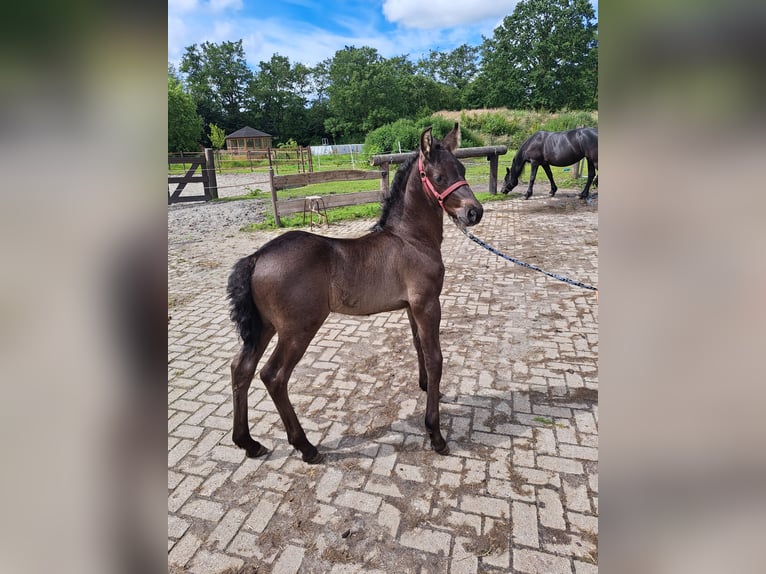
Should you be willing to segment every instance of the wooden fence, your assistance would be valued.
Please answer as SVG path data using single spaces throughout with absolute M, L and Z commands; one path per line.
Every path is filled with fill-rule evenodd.
M 389 190 L 389 172 L 391 164 L 401 164 L 418 152 L 405 153 L 378 155 L 371 157 L 370 164 L 381 168 L 377 170 L 339 170 L 327 172 L 314 172 L 289 175 L 275 175 L 274 170 L 270 169 L 271 196 L 275 223 L 278 227 L 282 226 L 280 216 L 302 211 L 305 207 L 303 198 L 278 201 L 276 192 L 283 189 L 333 181 L 346 181 L 380 179 L 380 187 L 378 192 L 361 192 L 322 196 L 327 208 L 377 202 Z M 507 153 L 507 145 L 469 148 L 460 148 L 454 151 L 457 158 L 486 157 L 490 164 L 489 185 L 489 193 L 497 194 L 498 156 Z
M 195 155 L 188 155 L 168 156 L 168 164 L 191 164 L 185 175 L 179 176 L 168 176 L 168 184 L 177 184 L 176 189 L 171 192 L 168 188 L 168 204 L 193 201 L 205 201 L 218 198 L 214 158 L 212 149 L 206 148 L 203 153 Z M 203 195 L 189 196 L 181 195 L 188 183 L 203 183 Z M 200 175 L 194 175 L 199 167 Z

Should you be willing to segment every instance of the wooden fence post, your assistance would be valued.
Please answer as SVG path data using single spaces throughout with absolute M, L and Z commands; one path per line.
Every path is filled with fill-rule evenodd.
M 274 169 L 270 164 L 269 171 L 271 194 L 272 206 L 273 210 L 275 223 L 276 227 L 282 227 L 282 225 L 278 210 L 277 194 L 276 193 L 274 181 Z M 270 161 L 271 165 L 271 156 L 269 154 Z
M 489 194 L 497 194 L 497 185 L 498 163 L 498 159 L 499 159 L 497 154 L 492 154 L 487 156 L 489 163 L 490 170 L 489 177 Z
M 205 168 L 208 179 L 208 187 L 205 191 L 205 195 L 212 199 L 218 199 L 217 181 L 215 168 L 214 154 L 212 148 L 204 148 L 205 162 Z
M 381 176 L 380 189 L 381 197 L 383 197 L 388 193 L 389 185 L 389 172 L 390 162 L 385 162 L 380 164 L 380 178 Z

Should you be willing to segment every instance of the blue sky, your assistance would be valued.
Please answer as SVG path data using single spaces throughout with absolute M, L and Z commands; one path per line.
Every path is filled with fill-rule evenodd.
M 405 0 L 168 0 L 168 60 L 177 65 L 186 46 L 196 43 L 242 40 L 248 64 L 257 71 L 259 62 L 269 60 L 274 53 L 288 57 L 293 64 L 298 62 L 311 66 L 331 57 L 345 46 L 371 46 L 385 58 L 407 54 L 413 62 L 430 50 L 449 51 L 463 44 L 474 46 L 482 43 L 482 36 L 491 37 L 493 29 L 512 11 L 518 0 L 428 0 L 421 2 Z

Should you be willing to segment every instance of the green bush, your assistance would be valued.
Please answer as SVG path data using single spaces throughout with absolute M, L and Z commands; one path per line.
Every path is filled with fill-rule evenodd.
M 407 119 L 401 119 L 389 124 L 384 125 L 368 133 L 363 146 L 362 154 L 366 157 L 378 154 L 396 153 L 412 151 L 418 148 L 420 135 L 426 127 L 432 127 L 434 136 L 440 139 L 447 135 L 454 128 L 454 123 L 439 116 L 429 116 L 415 121 Z M 461 147 L 477 147 L 483 145 L 475 135 L 461 125 Z
M 555 115 L 543 123 L 538 129 L 546 131 L 564 131 L 581 127 L 598 127 L 598 120 L 596 116 L 590 112 L 582 111 L 574 111 L 572 112 L 564 112 Z

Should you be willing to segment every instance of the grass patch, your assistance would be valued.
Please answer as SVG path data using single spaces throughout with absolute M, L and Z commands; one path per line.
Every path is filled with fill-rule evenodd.
M 315 184 L 277 191 L 277 196 L 279 200 L 298 198 L 310 195 L 326 195 L 348 193 L 363 191 L 373 191 L 380 188 L 380 184 L 379 180 L 353 180 L 351 181 L 340 181 Z
M 359 205 L 328 208 L 327 213 L 330 223 L 359 219 L 379 219 L 381 211 L 380 203 L 368 203 Z M 276 229 L 273 213 L 266 213 L 264 221 L 249 224 L 241 228 L 240 231 L 249 232 Z M 483 204 L 488 202 L 505 201 L 518 198 L 522 194 L 513 192 L 506 195 L 501 193 L 493 194 L 483 192 L 476 194 L 477 199 Z M 301 228 L 308 225 L 308 218 L 304 223 L 304 216 L 302 211 L 280 218 L 284 228 Z M 250 198 L 247 196 L 239 196 L 235 198 L 225 198 L 230 200 Z M 308 186 L 313 188 L 322 185 L 330 184 L 318 184 L 314 186 Z M 304 197 L 303 193 L 294 197 Z M 346 183 L 360 183 L 358 182 L 342 182 Z
M 234 201 L 254 199 L 262 199 L 270 197 L 269 192 L 263 191 L 259 189 L 255 189 L 246 194 L 242 195 L 234 196 L 212 199 L 211 201 L 215 203 L 224 203 Z
M 566 425 L 559 423 L 555 423 L 555 421 L 548 419 L 544 417 L 539 416 L 532 419 L 535 421 L 544 424 L 552 426 L 555 426 L 559 428 L 567 428 L 567 425 Z

